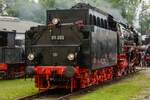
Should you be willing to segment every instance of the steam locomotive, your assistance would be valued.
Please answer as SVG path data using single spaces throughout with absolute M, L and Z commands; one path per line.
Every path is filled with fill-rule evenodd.
M 16 77 L 20 77 L 24 75 L 25 71 L 25 64 L 23 59 L 23 55 L 22 55 L 24 50 L 22 49 L 24 48 L 17 46 L 16 48 L 15 38 L 16 32 L 14 31 L 0 30 L 0 79 L 12 79 Z
M 36 87 L 41 90 L 45 89 L 49 89 L 53 87 L 68 89 L 72 92 L 75 89 L 88 87 L 92 85 L 101 83 L 112 79 L 121 77 L 123 75 L 128 74 L 135 71 L 135 66 L 140 63 L 140 52 L 138 48 L 139 42 L 138 35 L 134 29 L 122 23 L 118 22 L 109 14 L 88 4 L 80 3 L 70 9 L 60 10 L 47 10 L 47 25 L 43 26 L 33 27 L 26 32 L 25 42 L 26 50 L 26 63 L 30 66 L 34 66 L 35 76 L 35 81 Z

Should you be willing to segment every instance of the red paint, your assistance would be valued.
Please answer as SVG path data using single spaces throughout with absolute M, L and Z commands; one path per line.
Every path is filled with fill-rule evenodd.
M 116 77 L 121 77 L 123 73 L 124 72 L 126 67 L 127 67 L 128 63 L 126 59 L 127 58 L 126 54 L 118 54 L 117 57 L 118 61 L 117 59 L 117 65 L 118 69 L 116 73 Z
M 0 71 L 6 71 L 8 69 L 8 65 L 6 64 L 0 64 Z
M 79 68 L 79 66 L 74 66 L 74 71 L 75 73 L 73 77 L 71 78 L 65 78 L 65 79 L 70 81 L 70 84 L 62 84 L 60 83 L 56 84 L 58 88 L 62 88 L 62 87 L 67 89 L 70 88 L 72 92 L 72 90 L 78 87 L 83 88 L 96 84 L 112 79 L 112 74 L 113 68 L 111 67 L 107 67 L 94 71 L 91 72 L 88 68 Z M 63 76 L 63 72 L 66 70 L 64 69 L 68 66 L 37 66 L 33 69 L 35 69 L 35 74 L 36 72 L 35 79 L 36 87 L 37 87 L 41 89 L 48 89 L 52 87 L 51 82 L 49 78 L 49 76 L 50 78 L 53 70 L 54 70 L 56 71 L 56 75 L 61 76 Z M 42 85 L 44 84 L 42 83 L 41 78 L 46 80 L 45 81 L 47 82 L 46 85 Z M 80 86 L 77 86 L 77 81 L 80 81 Z
M 25 75 L 25 65 L 23 64 L 15 64 L 11 65 L 5 64 L 0 64 L 0 71 L 2 71 L 8 74 L 7 75 L 8 80 L 9 79 L 12 79 L 17 77 L 21 77 Z M 8 73 L 6 72 L 10 72 Z
M 146 55 L 145 54 L 144 59 L 148 64 L 150 64 L 150 56 Z

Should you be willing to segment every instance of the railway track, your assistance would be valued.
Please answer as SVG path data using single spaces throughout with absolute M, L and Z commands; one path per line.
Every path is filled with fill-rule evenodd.
M 138 68 L 138 70 L 134 73 L 133 73 L 123 76 L 120 78 L 116 80 L 110 80 L 100 84 L 91 86 L 92 87 L 88 87 L 84 89 L 77 90 L 71 93 L 68 91 L 64 91 L 61 89 L 56 89 L 48 90 L 36 93 L 36 94 L 31 95 L 23 97 L 16 99 L 17 100 L 70 100 L 71 98 L 71 96 L 80 94 L 85 93 L 86 93 L 96 90 L 96 88 L 99 88 L 104 86 L 113 84 L 118 82 L 123 79 L 130 77 L 138 73 L 139 71 L 144 70 L 146 69 L 143 68 Z

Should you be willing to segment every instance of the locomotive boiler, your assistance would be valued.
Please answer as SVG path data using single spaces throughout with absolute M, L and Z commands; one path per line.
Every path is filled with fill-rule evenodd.
M 26 51 L 26 63 L 31 66 L 34 66 L 35 74 L 35 82 L 36 86 L 40 89 L 49 89 L 53 87 L 68 89 L 72 90 L 79 88 L 83 88 L 109 80 L 120 77 L 124 74 L 130 73 L 136 70 L 134 66 L 138 64 L 139 59 L 139 52 L 136 47 L 138 44 L 138 39 L 134 37 L 138 35 L 132 30 L 134 29 L 129 29 L 126 25 L 118 22 L 109 14 L 87 4 L 79 3 L 70 9 L 60 10 L 47 10 L 47 25 L 35 27 L 32 27 L 28 32 L 27 30 L 25 39 Z

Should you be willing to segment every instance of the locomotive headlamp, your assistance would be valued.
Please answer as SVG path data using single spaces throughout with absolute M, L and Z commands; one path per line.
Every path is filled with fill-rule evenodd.
M 74 60 L 75 56 L 73 53 L 71 53 L 67 56 L 68 60 L 70 60 L 70 61 Z
M 28 58 L 28 60 L 32 61 L 34 58 L 35 57 L 34 54 L 30 53 L 27 58 Z
M 59 19 L 57 18 L 53 18 L 52 21 L 53 24 L 55 25 L 59 23 Z

